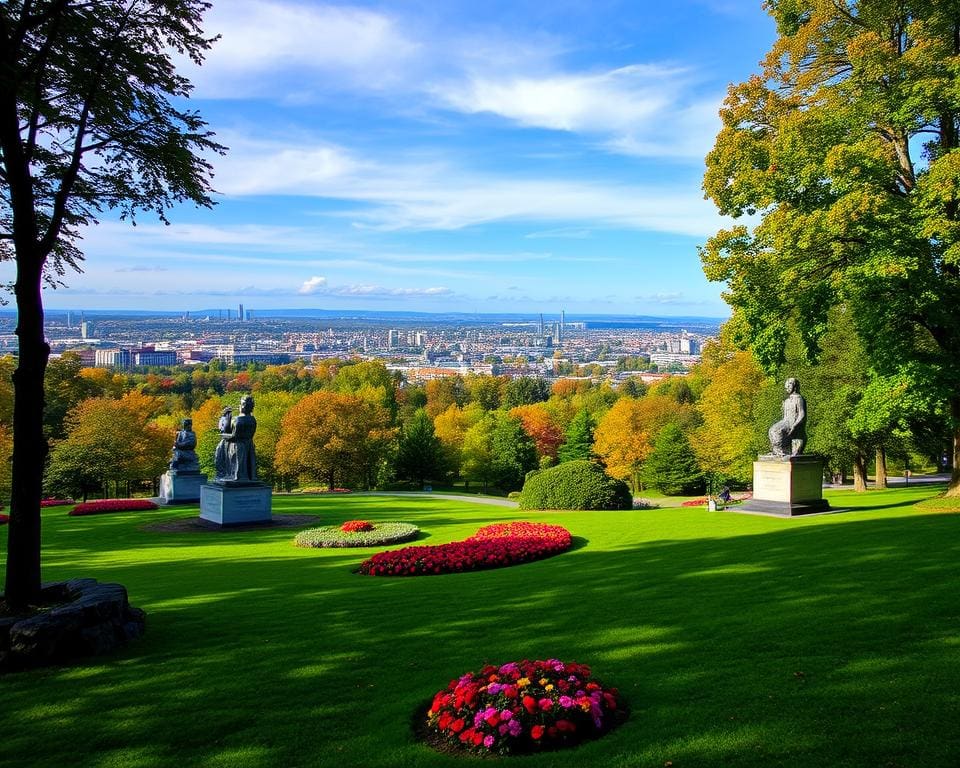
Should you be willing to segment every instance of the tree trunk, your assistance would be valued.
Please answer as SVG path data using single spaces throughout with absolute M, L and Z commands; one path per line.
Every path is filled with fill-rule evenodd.
M 40 505 L 43 473 L 48 447 L 43 431 L 44 391 L 44 377 L 50 350 L 44 339 L 44 320 L 40 286 L 41 282 L 42 258 L 21 254 L 18 247 L 17 262 L 17 278 L 15 290 L 18 314 L 17 334 L 19 341 L 18 366 L 13 375 L 14 395 L 14 446 L 12 460 L 11 504 L 7 552 L 5 597 L 9 605 L 16 610 L 22 609 L 39 598 L 41 583 L 41 528 Z
M 866 458 L 863 454 L 857 453 L 854 458 L 853 466 L 854 484 L 854 490 L 860 492 L 868 490 L 866 481 L 867 477 Z
M 335 474 L 335 470 L 331 469 L 328 475 L 328 489 L 332 492 L 334 488 Z
M 884 489 L 888 487 L 887 478 L 887 471 L 885 449 L 882 445 L 876 448 L 876 456 L 875 487 L 878 489 Z
M 950 407 L 953 425 L 952 466 L 952 473 L 951 478 L 946 495 L 955 497 L 960 496 L 960 396 L 950 397 Z

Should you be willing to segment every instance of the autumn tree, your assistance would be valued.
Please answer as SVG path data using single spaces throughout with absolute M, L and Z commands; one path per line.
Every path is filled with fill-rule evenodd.
M 65 420 L 66 438 L 55 443 L 51 453 L 47 485 L 53 492 L 77 490 L 85 494 L 95 484 L 107 493 L 111 482 L 119 495 L 121 484 L 156 478 L 166 470 L 170 456 L 171 436 L 168 430 L 161 429 L 152 421 L 160 410 L 160 400 L 132 390 L 121 398 L 91 398 L 83 401 L 68 413 Z M 67 487 L 71 482 L 76 484 L 73 489 Z
M 639 470 L 653 448 L 653 438 L 641 407 L 642 400 L 630 398 L 622 398 L 613 405 L 597 426 L 593 451 L 602 461 L 611 476 L 628 482 L 635 493 L 639 488 Z
M 128 3 L 92 3 L 79 0 L 10 0 L 0 5 L 0 257 L 15 261 L 19 349 L 15 386 L 13 477 L 6 578 L 6 600 L 22 608 L 40 592 L 40 501 L 47 445 L 43 430 L 45 374 L 50 350 L 44 339 L 43 281 L 56 284 L 68 268 L 77 267 L 82 257 L 76 242 L 83 227 L 94 223 L 105 208 L 117 210 L 122 217 L 132 218 L 137 211 L 151 211 L 162 217 L 171 206 L 185 201 L 211 206 L 209 154 L 221 151 L 196 113 L 182 106 L 191 84 L 174 70 L 173 55 L 177 53 L 199 63 L 212 41 L 201 33 L 201 16 L 210 4 L 201 0 L 144 0 Z
M 276 444 L 275 465 L 278 472 L 311 480 L 325 480 L 330 488 L 336 487 L 337 478 L 366 486 L 370 484 L 395 435 L 387 409 L 358 395 L 319 391 L 306 396 L 294 405 L 283 418 L 280 437 Z
M 426 411 L 431 418 L 435 418 L 453 405 L 462 406 L 465 402 L 463 379 L 459 376 L 446 376 L 425 382 L 426 400 Z
M 898 376 L 909 368 L 949 403 L 953 418 L 953 476 L 950 493 L 960 494 L 960 91 L 960 9 L 955 2 L 903 2 L 899 0 L 793 0 L 766 3 L 780 33 L 759 74 L 731 88 L 721 115 L 724 125 L 708 158 L 703 188 L 725 215 L 757 217 L 757 221 L 728 228 L 711 238 L 701 253 L 707 277 L 728 283 L 727 300 L 740 312 L 759 362 L 770 372 L 782 361 L 789 323 L 795 323 L 807 352 L 816 355 L 831 306 L 847 305 L 871 365 L 878 376 Z
M 445 411 L 434 418 L 435 435 L 440 440 L 444 454 L 445 464 L 453 473 L 459 473 L 463 457 L 462 452 L 466 433 L 485 413 L 479 404 L 473 403 L 464 408 L 454 404 L 449 406 Z
M 548 456 L 556 458 L 558 449 L 564 440 L 564 433 L 543 402 L 529 405 L 517 406 L 509 411 L 510 415 L 519 419 L 525 432 L 534 442 L 538 456 Z

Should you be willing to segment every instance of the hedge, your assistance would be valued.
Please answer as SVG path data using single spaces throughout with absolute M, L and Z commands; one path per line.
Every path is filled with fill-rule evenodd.
M 599 465 L 589 460 L 574 460 L 540 471 L 526 480 L 518 505 L 523 509 L 568 509 L 583 510 L 614 509 L 632 509 L 632 496 L 628 487 L 623 481 L 609 477 Z

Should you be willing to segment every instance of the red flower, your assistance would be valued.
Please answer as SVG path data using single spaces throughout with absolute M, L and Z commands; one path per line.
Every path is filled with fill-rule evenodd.
M 529 714 L 534 714 L 537 710 L 537 704 L 535 699 L 529 695 L 525 695 L 522 699 L 523 706 Z
M 458 718 L 453 721 L 450 727 L 451 730 L 456 733 L 460 733 L 464 729 L 465 723 L 462 718 Z
M 133 511 L 158 509 L 157 505 L 149 499 L 108 499 L 106 500 L 97 500 L 78 504 L 67 513 L 71 516 L 78 516 L 118 511 Z
M 531 729 L 530 734 L 532 739 L 536 740 L 540 740 L 544 733 L 545 728 L 541 725 L 534 725 Z
M 576 724 L 566 719 L 558 719 L 556 722 L 556 727 L 558 731 L 563 732 L 568 732 L 572 733 L 576 731 Z

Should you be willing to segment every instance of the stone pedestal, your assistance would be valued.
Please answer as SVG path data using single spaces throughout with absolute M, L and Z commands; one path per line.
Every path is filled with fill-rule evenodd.
M 201 494 L 200 490 L 202 485 L 207 482 L 207 475 L 197 472 L 180 472 L 176 470 L 170 470 L 161 476 L 159 503 L 165 505 L 195 503 L 200 501 Z
M 215 483 L 203 484 L 200 489 L 200 518 L 221 526 L 225 526 L 258 523 L 266 523 L 272 521 L 271 505 L 272 501 L 272 488 L 259 482 L 247 483 Z
M 829 511 L 829 503 L 822 498 L 823 460 L 816 455 L 803 455 L 783 458 L 772 455 L 759 456 L 753 467 L 753 498 L 737 508 L 744 511 L 761 512 L 783 516 L 794 516 Z

